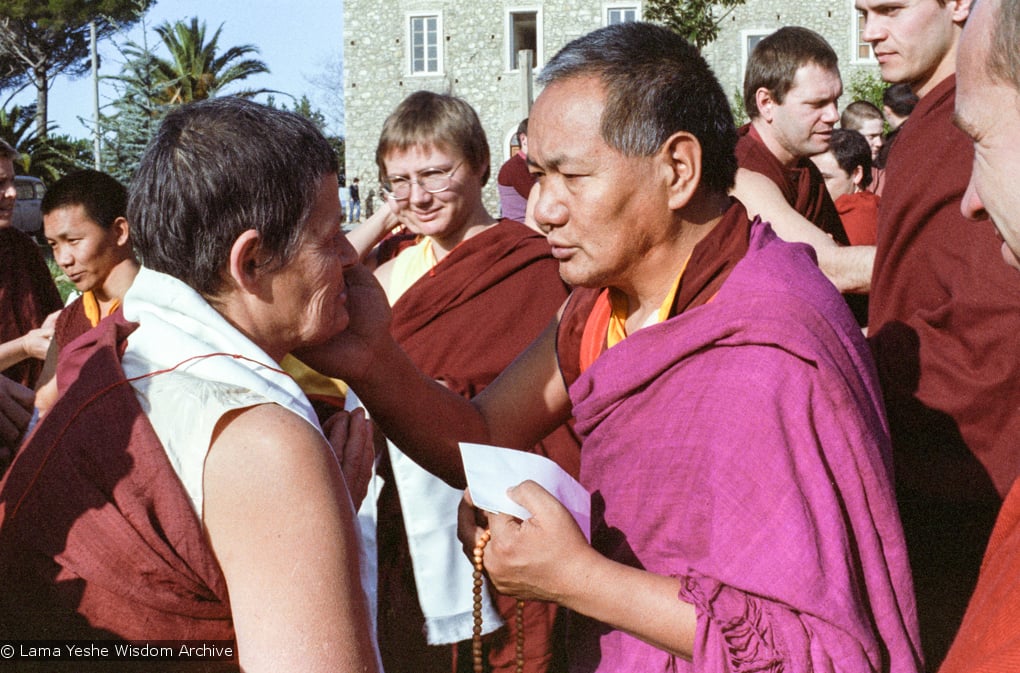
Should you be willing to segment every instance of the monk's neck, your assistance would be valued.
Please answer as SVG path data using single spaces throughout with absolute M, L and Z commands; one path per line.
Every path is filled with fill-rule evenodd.
M 120 303 L 133 282 L 139 270 L 139 265 L 132 257 L 123 260 L 113 267 L 102 284 L 96 287 L 92 291 L 100 309 L 100 316 L 107 317 L 115 305 Z
M 437 262 L 441 261 L 461 243 L 481 233 L 496 223 L 496 219 L 490 216 L 483 206 L 470 218 L 467 224 L 453 233 L 442 236 L 430 236 L 433 243 L 433 252 Z
M 776 139 L 768 122 L 761 117 L 756 117 L 751 123 L 753 129 L 755 130 L 758 137 L 774 157 L 787 169 L 794 168 L 800 160 L 800 157 L 791 153 Z

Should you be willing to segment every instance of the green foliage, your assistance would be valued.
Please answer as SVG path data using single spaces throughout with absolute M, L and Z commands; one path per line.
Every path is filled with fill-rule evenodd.
M 712 42 L 718 37 L 721 23 L 735 7 L 745 4 L 745 0 L 645 0 L 644 19 L 664 25 L 684 37 L 699 49 Z
M 735 125 L 739 127 L 749 122 L 749 119 L 745 108 L 743 94 L 740 89 L 735 89 L 731 103 L 731 110 L 734 120 Z
M 882 98 L 887 84 L 874 72 L 867 70 L 858 70 L 853 74 L 849 85 L 844 93 L 843 98 L 846 104 L 859 100 L 865 100 L 871 102 L 881 111 L 883 105 Z
M 345 138 L 331 134 L 328 129 L 329 123 L 325 115 L 318 109 L 314 107 L 306 94 L 290 108 L 284 103 L 277 105 L 275 96 L 269 95 L 265 104 L 278 109 L 292 111 L 312 121 L 323 134 L 337 153 L 339 163 L 342 172 L 345 162 Z M 345 176 L 340 175 L 341 179 Z
M 0 137 L 18 150 L 21 155 L 16 167 L 18 173 L 37 177 L 48 183 L 54 182 L 65 174 L 88 165 L 89 154 L 86 141 L 75 140 L 65 135 L 38 136 L 34 125 L 35 117 L 34 106 L 14 106 L 7 110 L 0 109 Z
M 49 130 L 47 104 L 47 96 L 52 79 L 59 74 L 75 77 L 85 73 L 89 68 L 90 23 L 94 21 L 98 40 L 105 39 L 118 30 L 134 23 L 155 0 L 0 0 L 0 82 L 5 88 L 28 80 L 37 91 L 36 131 L 38 135 L 45 137 Z
M 100 116 L 100 130 L 102 137 L 102 165 L 104 170 L 125 183 L 129 182 L 135 171 L 144 151 L 170 106 L 161 102 L 164 87 L 155 80 L 156 57 L 148 45 L 147 32 L 143 31 L 142 43 L 128 42 L 117 47 L 124 61 L 119 75 L 107 78 L 112 84 L 118 95 Z
M 270 72 L 264 61 L 248 57 L 259 52 L 258 48 L 250 44 L 231 47 L 220 54 L 218 41 L 222 28 L 222 24 L 210 38 L 206 39 L 206 24 L 193 17 L 188 24 L 182 21 L 171 24 L 167 22 L 156 27 L 156 31 L 170 55 L 170 59 L 156 57 L 153 62 L 155 83 L 163 86 L 160 102 L 173 105 L 206 99 L 215 95 L 228 85 L 254 75 Z M 269 93 L 266 89 L 254 90 L 250 89 L 232 93 L 238 96 L 249 98 L 261 93 Z
M 47 257 L 46 262 L 52 277 L 56 285 L 62 301 L 66 304 L 67 300 L 71 293 L 77 291 L 77 289 L 66 274 L 56 263 L 52 258 Z

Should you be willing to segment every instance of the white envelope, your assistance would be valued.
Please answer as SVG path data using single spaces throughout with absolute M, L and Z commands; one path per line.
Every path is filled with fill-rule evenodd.
M 508 514 L 523 520 L 531 517 L 531 513 L 508 497 L 505 491 L 529 479 L 539 484 L 560 501 L 570 512 L 590 543 L 590 495 L 580 484 L 553 461 L 543 456 L 522 451 L 480 444 L 460 442 L 460 449 L 467 481 L 475 506 L 486 511 Z

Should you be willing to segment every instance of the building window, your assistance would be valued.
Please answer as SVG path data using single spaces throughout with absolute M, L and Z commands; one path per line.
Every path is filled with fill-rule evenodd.
M 615 5 L 605 7 L 605 25 L 611 25 L 639 20 L 639 8 L 634 5 Z
M 752 30 L 742 31 L 742 52 L 741 73 L 746 72 L 747 63 L 753 50 L 761 40 L 771 34 L 772 31 Z
M 437 14 L 425 14 L 423 15 L 410 15 L 408 24 L 409 30 L 409 61 L 411 74 L 437 74 L 442 72 L 442 53 L 440 44 L 441 24 L 441 17 Z
M 536 10 L 511 10 L 508 14 L 507 32 L 508 57 L 509 70 L 517 70 L 521 67 L 518 61 L 520 50 L 530 50 L 533 54 L 533 66 L 537 67 L 541 60 L 540 49 L 540 13 Z
M 865 27 L 865 15 L 861 12 L 854 11 L 853 13 L 856 18 L 856 22 L 854 34 L 855 38 L 854 47 L 854 58 L 858 61 L 874 61 L 874 56 L 871 45 L 863 40 L 863 36 Z

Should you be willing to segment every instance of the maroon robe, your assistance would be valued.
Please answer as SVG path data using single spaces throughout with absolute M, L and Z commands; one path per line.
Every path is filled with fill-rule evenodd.
M 0 227 L 0 344 L 15 339 L 40 326 L 49 314 L 60 309 L 62 305 L 60 296 L 38 247 L 32 239 L 14 227 Z M 10 378 L 30 387 L 34 387 L 42 366 L 42 361 L 30 358 L 19 363 L 2 372 Z
M 58 349 L 62 349 L 77 337 L 94 327 L 86 314 L 82 297 L 78 297 L 61 311 L 54 328 L 54 339 L 57 343 Z
M 409 288 L 393 306 L 392 335 L 424 374 L 442 381 L 451 389 L 469 398 L 478 393 L 544 330 L 568 294 L 558 274 L 558 266 L 544 237 L 515 221 L 505 220 L 460 244 L 430 272 Z M 380 469 L 386 482 L 378 503 L 379 593 L 379 632 L 380 648 L 386 673 L 450 671 L 453 665 L 449 646 L 427 646 L 422 629 L 424 622 L 416 592 L 399 498 L 385 458 Z M 556 606 L 530 601 L 526 605 L 525 671 L 542 671 L 550 663 L 550 628 Z M 535 452 L 549 456 L 576 477 L 579 465 L 579 443 L 570 428 L 564 425 L 544 440 Z M 504 670 L 513 670 L 515 641 L 505 628 L 490 636 L 490 662 Z M 515 600 L 496 595 L 498 609 L 512 626 Z M 461 651 L 460 666 L 470 666 L 470 647 Z
M 747 124 L 738 129 L 738 141 L 736 148 L 738 166 L 765 175 L 778 186 L 787 202 L 799 213 L 831 236 L 841 245 L 848 245 L 849 241 L 834 204 L 827 191 L 821 174 L 813 162 L 805 158 L 800 159 L 793 168 L 786 168 L 767 147 L 751 124 Z
M 64 351 L 59 367 L 80 368 L 80 375 L 31 435 L 0 485 L 0 631 L 7 639 L 233 640 L 234 634 L 225 580 L 191 503 L 124 375 L 119 360 L 126 336 L 135 328 L 118 313 Z
M 971 592 L 999 502 L 1020 471 L 1017 449 L 1020 430 L 1020 362 L 1016 348 L 1020 325 L 1020 294 L 1016 290 L 1015 271 L 1001 261 L 1000 242 L 990 221 L 974 222 L 964 219 L 959 209 L 969 178 L 973 156 L 972 141 L 952 124 L 955 99 L 955 79 L 952 75 L 924 96 L 899 132 L 887 165 L 887 187 L 879 207 L 877 254 L 872 282 L 869 338 L 883 389 L 893 443 L 898 498 L 914 571 L 922 630 L 929 665 L 934 670 L 953 637 Z

